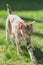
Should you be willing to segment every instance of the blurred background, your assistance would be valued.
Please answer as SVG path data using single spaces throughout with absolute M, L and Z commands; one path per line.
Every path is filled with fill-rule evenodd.
M 0 0 L 0 10 L 5 10 L 6 9 L 6 5 L 7 3 L 11 5 L 12 10 L 23 11 L 23 10 L 28 11 L 28 10 L 31 11 L 29 10 L 33 11 L 38 10 L 42 10 L 43 8 L 43 0 L 39 1 L 41 0 L 11 0 L 13 1 L 7 0 L 2 1 L 4 0 Z
M 43 0 L 0 0 L 0 65 L 36 65 L 38 64 L 39 65 L 39 64 L 42 65 L 43 65 Z M 26 24 L 28 24 L 34 20 L 35 22 L 33 26 L 33 32 L 31 40 L 32 44 L 31 42 L 33 48 L 34 54 L 35 55 L 38 62 L 37 64 L 36 63 L 32 63 L 29 56 L 28 52 L 26 48 L 26 45 L 24 41 L 21 42 L 22 54 L 19 58 L 16 51 L 16 47 L 14 45 L 14 49 L 12 46 L 10 40 L 9 42 L 7 41 L 6 43 L 6 39 L 5 35 L 6 33 L 5 32 L 6 20 L 7 16 L 7 12 L 6 5 L 7 3 L 11 6 L 12 14 L 15 14 L 19 16 L 24 20 Z

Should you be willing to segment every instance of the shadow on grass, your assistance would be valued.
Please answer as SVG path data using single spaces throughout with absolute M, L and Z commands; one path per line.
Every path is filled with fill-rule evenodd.
M 27 23 L 31 21 L 32 22 L 33 21 L 37 21 L 35 22 L 41 23 L 43 21 L 39 20 L 38 20 L 31 18 L 22 17 L 20 16 L 23 20 Z M 5 26 L 2 24 L 0 24 L 0 29 L 5 29 Z M 3 18 L 6 19 L 6 17 Z M 35 33 L 34 32 L 34 34 L 35 34 Z
M 37 61 L 39 64 L 43 64 L 43 51 L 42 53 L 41 48 L 43 47 L 39 48 L 35 46 L 34 48 L 36 49 L 32 51 L 34 51 L 35 58 L 36 56 Z M 21 47 L 23 51 L 22 55 L 23 53 L 23 57 L 24 55 L 27 59 L 30 58 L 30 57 L 27 50 L 26 46 L 22 45 L 24 46 Z
M 35 21 L 39 23 L 43 22 L 40 20 L 38 20 L 31 18 L 22 17 L 20 16 L 23 20 L 27 23 L 31 21 Z M 0 24 L 0 29 L 5 29 L 5 26 L 2 24 Z M 6 17 L 3 18 L 6 19 Z M 33 33 L 36 34 L 38 33 Z
M 43 64 L 43 51 L 42 53 L 41 48 L 43 47 L 39 48 L 35 46 L 35 48 L 34 53 L 38 62 L 38 63 Z
M 43 34 L 42 33 L 34 32 L 33 31 L 33 35 L 35 35 L 39 37 L 43 38 Z
M 5 26 L 3 24 L 0 24 L 0 29 L 3 29 L 1 30 L 5 29 Z
M 41 23 L 43 21 L 31 18 L 21 17 L 20 15 L 21 18 L 27 22 L 31 21 L 35 21 L 39 23 Z

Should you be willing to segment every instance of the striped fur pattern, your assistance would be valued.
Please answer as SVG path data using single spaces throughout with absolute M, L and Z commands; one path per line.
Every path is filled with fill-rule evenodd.
M 21 51 L 21 45 L 20 47 L 21 38 L 25 40 L 26 42 L 28 52 L 30 55 L 31 60 L 35 62 L 36 61 L 35 57 L 33 53 L 33 50 L 31 44 L 31 39 L 32 31 L 32 27 L 34 22 L 33 22 L 28 25 L 27 26 L 24 22 L 24 20 L 23 20 L 19 17 L 17 15 L 13 15 L 11 14 L 11 10 L 9 10 L 9 7 L 11 7 L 7 4 L 8 18 L 7 16 L 6 25 L 6 40 L 10 40 L 11 37 L 11 42 L 14 47 L 14 38 L 16 42 L 17 52 L 17 54 L 20 55 Z M 12 34 L 12 38 L 11 36 Z

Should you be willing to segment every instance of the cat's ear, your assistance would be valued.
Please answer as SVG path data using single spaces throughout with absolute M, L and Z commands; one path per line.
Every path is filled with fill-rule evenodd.
M 35 22 L 34 20 L 33 22 L 32 22 L 29 24 L 27 24 L 27 27 L 32 28 L 32 27 Z

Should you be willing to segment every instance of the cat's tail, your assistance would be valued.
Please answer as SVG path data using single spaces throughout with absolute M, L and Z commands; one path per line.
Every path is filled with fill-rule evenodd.
M 11 8 L 9 4 L 6 4 L 7 10 L 8 15 L 11 14 Z

